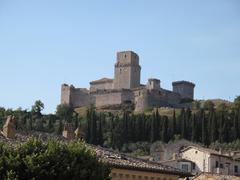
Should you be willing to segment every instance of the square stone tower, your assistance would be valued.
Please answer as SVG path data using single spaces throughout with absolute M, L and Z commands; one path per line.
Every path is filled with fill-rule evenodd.
M 194 100 L 194 92 L 195 84 L 187 81 L 177 81 L 172 83 L 173 88 L 173 92 L 178 93 L 180 94 L 183 99 L 189 99 Z
M 114 85 L 114 89 L 130 89 L 135 88 L 140 86 L 140 79 L 141 71 L 141 67 L 139 64 L 139 56 L 135 53 L 131 51 L 125 51 L 121 52 L 118 52 L 117 55 L 117 61 L 115 65 L 115 72 Z

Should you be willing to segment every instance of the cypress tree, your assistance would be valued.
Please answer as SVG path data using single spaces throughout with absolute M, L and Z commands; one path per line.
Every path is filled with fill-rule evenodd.
M 220 113 L 219 124 L 219 142 L 222 143 L 223 143 L 224 139 L 224 113 L 222 112 Z
M 90 132 L 90 144 L 97 144 L 97 129 L 96 114 L 94 110 L 92 111 L 91 112 L 91 117 Z
M 175 108 L 173 112 L 172 126 L 172 137 L 174 137 L 174 134 L 177 134 L 176 125 L 176 115 Z
M 162 141 L 166 143 L 166 141 L 167 143 L 169 139 L 168 138 L 168 118 L 169 117 L 165 116 L 163 118 L 163 122 L 162 137 Z
M 129 119 L 129 115 L 127 111 L 124 111 L 123 116 L 123 134 L 122 135 L 124 139 L 124 142 L 127 143 L 129 142 L 129 130 L 128 125 L 129 121 L 128 123 Z
M 207 141 L 206 137 L 207 139 L 206 132 L 206 123 L 205 114 L 204 110 L 201 110 L 201 116 L 202 130 L 202 139 L 201 137 L 202 141 L 201 141 L 205 146 L 207 144 L 206 139 Z
M 102 127 L 102 123 L 104 116 L 103 114 L 100 114 L 99 123 L 98 133 L 97 138 L 97 144 L 102 146 L 103 144 L 103 136 Z
M 59 120 L 59 125 L 57 133 L 59 135 L 61 135 L 63 131 L 63 126 L 62 119 Z
M 109 112 L 110 122 L 110 146 L 113 147 L 114 145 L 114 133 L 113 135 L 114 131 L 114 116 L 110 113 Z
M 238 137 L 238 113 L 235 109 L 234 114 L 233 125 L 232 132 L 232 136 L 233 140 L 237 139 Z
M 218 133 L 217 128 L 217 124 L 216 113 L 213 109 L 211 119 L 210 135 L 210 142 L 212 143 L 216 141 L 218 136 L 217 131 Z
M 186 112 L 185 113 L 185 120 L 186 118 L 185 122 L 186 132 L 186 137 L 185 138 L 189 140 L 192 138 L 190 138 L 191 136 L 191 130 L 190 132 L 191 126 L 191 113 L 192 113 L 190 109 L 191 108 L 187 108 Z
M 192 130 L 191 137 L 191 141 L 196 142 L 197 140 L 197 132 L 196 121 L 196 117 L 195 113 L 192 117 Z
M 91 133 L 90 135 L 91 131 L 90 133 L 91 129 L 91 110 L 89 109 L 87 109 L 87 117 L 86 115 L 87 122 L 87 126 L 86 141 L 89 142 L 90 140 L 90 139 Z
M 156 121 L 154 113 L 153 112 L 151 119 L 151 127 L 150 134 L 151 132 L 150 137 L 150 141 L 153 142 L 156 140 Z
M 182 108 L 180 117 L 181 121 L 181 137 L 185 139 L 186 139 L 186 125 L 185 110 L 183 109 Z
M 155 130 L 155 134 L 154 137 L 155 135 L 155 140 L 160 140 L 161 139 L 161 135 L 162 127 L 161 117 L 159 113 L 158 108 L 157 108 L 155 112 L 155 124 L 156 122 L 155 127 L 156 125 Z
M 237 127 L 239 131 L 240 127 L 240 108 L 238 109 L 237 110 L 237 115 L 238 119 L 237 122 L 238 126 Z M 238 130 L 237 133 L 238 131 L 238 136 L 236 137 L 240 138 L 240 134 Z

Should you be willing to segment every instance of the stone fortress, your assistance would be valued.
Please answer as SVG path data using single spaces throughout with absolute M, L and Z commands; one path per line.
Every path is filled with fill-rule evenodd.
M 104 78 L 90 82 L 90 89 L 82 88 L 76 88 L 72 85 L 63 84 L 61 88 L 61 104 L 66 104 L 71 106 L 75 108 L 82 107 L 90 106 L 91 104 L 98 108 L 116 107 L 126 103 L 130 103 L 134 104 L 135 111 L 141 112 L 149 108 L 156 107 L 171 107 L 175 108 L 188 107 L 190 102 L 194 99 L 194 90 L 195 84 L 187 81 L 177 81 L 172 83 L 173 88 L 172 91 L 167 90 L 162 88 L 160 84 L 161 81 L 158 79 L 149 79 L 146 85 L 140 84 L 141 71 L 141 67 L 139 64 L 139 56 L 135 53 L 131 51 L 123 51 L 117 53 L 117 61 L 115 64 L 115 72 L 114 79 Z

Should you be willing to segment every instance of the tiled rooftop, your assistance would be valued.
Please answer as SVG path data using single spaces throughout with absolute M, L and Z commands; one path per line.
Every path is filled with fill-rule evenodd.
M 163 165 L 159 163 L 154 162 L 141 159 L 125 155 L 125 154 L 118 153 L 111 150 L 96 146 L 89 145 L 91 149 L 93 149 L 96 153 L 99 158 L 104 162 L 108 164 L 113 167 L 118 168 L 129 169 L 136 170 L 153 172 L 170 174 L 174 174 L 182 176 L 182 175 L 186 176 L 190 176 L 190 174 L 187 174 L 180 170 L 169 166 Z

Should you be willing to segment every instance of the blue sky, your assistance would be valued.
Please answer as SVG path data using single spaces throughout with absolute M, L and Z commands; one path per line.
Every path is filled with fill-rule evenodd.
M 197 99 L 218 98 L 233 100 L 240 92 L 240 0 L 234 0 L 123 0 L 119 1 L 111 0 L 96 1 L 90 0 L 83 1 L 76 0 L 0 0 L 0 105 L 10 109 L 19 107 L 30 108 L 36 99 L 41 99 L 45 105 L 45 112 L 54 112 L 57 105 L 60 101 L 60 87 L 62 83 L 73 84 L 77 87 L 89 87 L 88 82 L 103 77 L 113 77 L 113 67 L 117 50 L 132 50 L 139 54 L 142 68 L 142 75 L 141 82 L 146 83 L 147 79 L 153 77 L 161 79 L 163 88 L 171 89 L 171 82 L 177 80 L 188 80 L 196 83 L 195 95 Z

